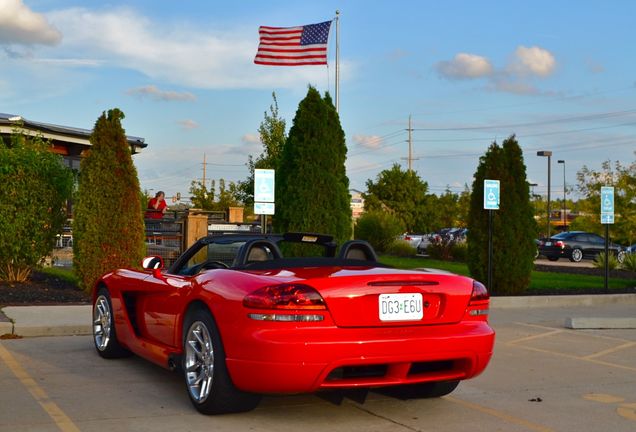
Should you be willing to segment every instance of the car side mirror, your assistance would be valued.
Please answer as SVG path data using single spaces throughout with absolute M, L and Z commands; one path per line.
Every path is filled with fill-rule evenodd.
M 158 277 L 161 275 L 161 271 L 164 267 L 163 259 L 159 256 L 150 256 L 143 259 L 141 264 L 142 268 L 153 271 L 153 276 Z

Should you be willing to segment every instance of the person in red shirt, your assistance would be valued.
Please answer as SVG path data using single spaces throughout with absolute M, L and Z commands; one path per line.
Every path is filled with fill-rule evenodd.
M 145 214 L 145 218 L 150 219 L 162 219 L 167 207 L 165 199 L 165 195 L 163 191 L 160 191 L 156 193 L 155 197 L 149 200 L 146 213 Z

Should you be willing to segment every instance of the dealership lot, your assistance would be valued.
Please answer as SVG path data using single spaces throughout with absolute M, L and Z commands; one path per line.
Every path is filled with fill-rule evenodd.
M 181 377 L 137 358 L 107 361 L 96 356 L 90 336 L 32 338 L 0 341 L 0 431 L 53 431 L 149 430 L 284 431 L 460 431 L 632 431 L 636 429 L 636 329 L 594 330 L 569 330 L 562 326 L 566 317 L 636 317 L 636 305 L 615 304 L 589 307 L 559 307 L 494 309 L 491 321 L 498 333 L 493 361 L 484 374 L 474 380 L 463 382 L 450 396 L 435 400 L 398 400 L 372 391 L 363 404 L 356 395 L 350 395 L 337 406 L 332 395 L 267 396 L 255 411 L 242 414 L 211 417 L 200 416 L 190 405 Z

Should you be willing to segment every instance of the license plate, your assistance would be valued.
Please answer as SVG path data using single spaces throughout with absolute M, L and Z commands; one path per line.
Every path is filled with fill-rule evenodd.
M 545 246 L 552 246 L 552 242 L 545 242 Z
M 408 294 L 381 294 L 379 297 L 379 317 L 381 321 L 408 321 L 419 320 L 423 318 L 423 301 L 422 294 L 418 293 L 410 293 Z

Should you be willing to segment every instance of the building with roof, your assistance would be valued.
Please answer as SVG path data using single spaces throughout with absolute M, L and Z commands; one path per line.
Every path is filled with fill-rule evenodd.
M 29 136 L 35 136 L 39 135 L 52 143 L 52 152 L 62 155 L 65 165 L 72 169 L 79 170 L 80 160 L 85 153 L 92 145 L 89 140 L 92 130 L 56 125 L 28 120 L 19 115 L 5 114 L 0 112 L 0 136 L 7 145 L 12 134 L 16 132 Z M 136 154 L 140 152 L 149 145 L 145 142 L 144 138 L 127 135 L 127 140 L 130 146 L 132 154 Z

